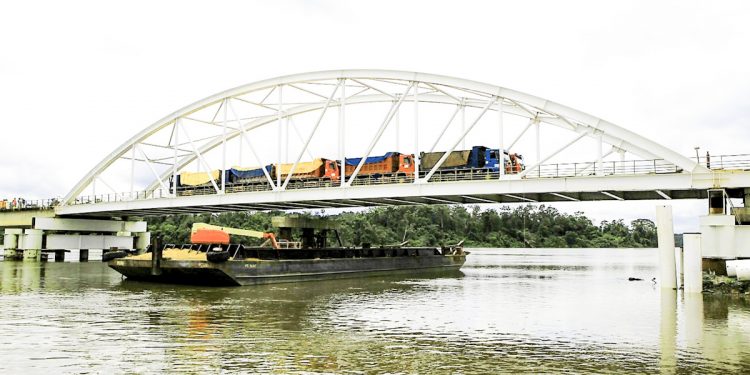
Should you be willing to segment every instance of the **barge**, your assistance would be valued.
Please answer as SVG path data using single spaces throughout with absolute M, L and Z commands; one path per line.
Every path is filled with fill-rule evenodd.
M 460 245 L 442 247 L 365 246 L 357 247 L 345 247 L 341 245 L 336 226 L 326 220 L 295 217 L 273 218 L 273 222 L 280 230 L 280 238 L 277 242 L 274 234 L 195 223 L 191 236 L 191 244 L 157 246 L 149 253 L 125 256 L 108 260 L 109 266 L 129 279 L 168 283 L 220 286 L 238 286 L 355 277 L 442 270 L 456 271 L 465 263 L 467 254 Z M 267 239 L 262 246 L 248 246 L 230 243 L 229 234 Z M 292 229 L 300 229 L 302 233 L 299 243 L 291 241 Z M 339 246 L 327 247 L 328 236 L 332 231 Z

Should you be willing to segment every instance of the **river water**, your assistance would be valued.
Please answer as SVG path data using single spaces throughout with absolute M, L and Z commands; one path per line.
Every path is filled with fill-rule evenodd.
M 31 263 L 3 261 L 0 267 L 0 373 L 151 373 L 155 372 L 340 373 L 508 373 L 513 372 L 634 373 L 750 373 L 750 300 L 709 295 L 687 296 L 673 292 L 662 292 L 651 279 L 658 275 L 655 249 L 474 249 L 461 272 L 384 278 L 378 277 L 251 287 L 218 288 L 162 285 L 124 280 L 100 262 Z M 634 276 L 644 281 L 627 281 Z

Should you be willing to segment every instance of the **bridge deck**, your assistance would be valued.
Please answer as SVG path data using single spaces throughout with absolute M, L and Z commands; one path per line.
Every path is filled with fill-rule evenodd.
M 679 173 L 519 179 L 508 175 L 502 179 L 467 180 L 423 183 L 402 183 L 346 187 L 327 187 L 280 191 L 263 191 L 153 198 L 140 196 L 133 199 L 117 198 L 111 201 L 63 206 L 55 208 L 57 215 L 114 216 L 137 216 L 253 210 L 257 211 L 334 208 L 428 204 L 464 204 L 541 202 L 694 199 L 706 198 L 708 189 L 725 188 L 732 197 L 741 197 L 743 188 L 750 187 L 750 171 L 713 171 L 709 173 L 698 174 Z

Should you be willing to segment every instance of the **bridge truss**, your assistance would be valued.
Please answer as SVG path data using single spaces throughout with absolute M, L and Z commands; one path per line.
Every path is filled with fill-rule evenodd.
M 377 70 L 341 70 L 298 74 L 266 80 L 227 90 L 189 105 L 157 121 L 117 148 L 83 177 L 63 199 L 57 214 L 134 215 L 280 209 L 333 208 L 403 204 L 431 204 L 692 198 L 704 197 L 703 189 L 717 185 L 715 173 L 698 162 L 620 126 L 554 102 L 495 85 L 451 77 L 412 72 Z M 504 168 L 494 173 L 460 174 L 445 172 L 438 169 L 451 151 L 471 148 L 474 144 L 525 154 L 526 168 L 520 173 L 506 174 Z M 358 178 L 366 157 L 394 151 L 416 155 L 416 174 L 409 179 Z M 321 157 L 336 160 L 345 166 L 345 158 L 362 157 L 352 175 L 304 184 L 295 183 L 294 174 L 303 162 Z M 245 190 L 227 186 L 226 179 L 213 177 L 211 171 L 246 165 L 258 167 L 279 163 L 292 163 L 290 175 L 272 174 L 263 169 L 265 183 Z M 191 196 L 177 196 L 171 185 L 183 171 L 205 173 L 211 184 Z M 438 151 L 446 153 L 433 168 L 420 170 L 419 153 L 425 151 Z M 724 177 L 723 184 L 737 187 L 748 182 L 746 174 Z M 589 155 L 587 160 L 561 160 L 566 155 Z M 587 147 L 589 153 L 569 153 L 575 147 Z

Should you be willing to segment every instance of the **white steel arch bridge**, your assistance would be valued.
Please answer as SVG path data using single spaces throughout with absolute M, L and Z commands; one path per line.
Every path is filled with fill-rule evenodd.
M 433 74 L 384 70 L 338 70 L 298 74 L 270 79 L 230 89 L 188 105 L 155 122 L 118 147 L 88 172 L 54 208 L 58 216 L 133 216 L 249 210 L 339 208 L 388 205 L 609 200 L 706 198 L 706 189 L 723 188 L 740 198 L 743 188 L 750 187 L 750 159 L 742 156 L 713 157 L 710 161 L 685 156 L 625 128 L 549 100 L 490 84 Z M 413 170 L 393 174 L 368 171 L 367 157 L 386 155 L 390 151 L 413 157 Z M 478 145 L 477 153 L 497 150 L 495 163 L 464 168 L 446 167 L 455 151 L 471 150 Z M 255 176 L 240 184 L 230 178 L 232 168 L 238 174 L 254 170 Z M 523 168 L 505 166 L 515 154 L 522 154 Z M 332 162 L 332 172 L 325 175 L 326 162 Z M 186 188 L 187 175 L 197 182 Z M 314 167 L 320 168 L 322 175 L 311 175 Z

